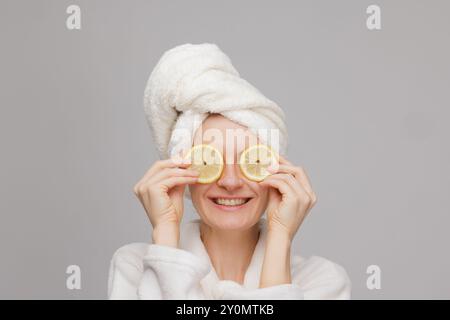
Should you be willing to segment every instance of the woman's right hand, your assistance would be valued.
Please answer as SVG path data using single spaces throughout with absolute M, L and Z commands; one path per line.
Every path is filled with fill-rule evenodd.
M 188 169 L 190 163 L 176 163 L 171 159 L 158 161 L 150 168 L 139 182 L 134 186 L 134 192 L 142 204 L 153 227 L 153 242 L 156 244 L 167 245 L 177 247 L 179 238 L 179 228 L 183 213 L 183 198 L 185 185 L 196 183 L 198 178 L 198 171 Z

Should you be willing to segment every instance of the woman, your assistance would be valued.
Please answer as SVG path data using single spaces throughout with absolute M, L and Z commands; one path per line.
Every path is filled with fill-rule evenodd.
M 146 113 L 160 156 L 166 160 L 157 161 L 134 187 L 134 192 L 142 204 L 153 227 L 152 244 L 136 243 L 124 246 L 115 253 L 111 262 L 108 287 L 109 299 L 350 299 L 350 282 L 344 269 L 331 261 L 315 256 L 307 259 L 291 253 L 291 243 L 301 224 L 318 199 L 303 168 L 294 165 L 285 158 L 287 135 L 283 113 L 279 106 L 265 97 L 249 83 L 241 78 L 229 59 L 215 44 L 190 45 L 186 44 L 172 49 L 165 53 L 150 76 L 146 89 L 144 103 Z M 174 161 L 176 156 L 197 145 L 208 145 L 217 151 L 224 164 L 216 180 L 200 184 L 199 172 L 191 167 L 191 162 Z M 266 145 L 279 156 L 277 165 L 267 169 L 269 174 L 260 181 L 249 180 L 240 166 L 239 157 L 254 144 Z M 200 219 L 182 224 L 185 186 Z M 272 131 L 278 139 L 268 139 L 267 129 Z

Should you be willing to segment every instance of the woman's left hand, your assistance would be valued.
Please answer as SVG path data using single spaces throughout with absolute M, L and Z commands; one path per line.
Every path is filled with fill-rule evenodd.
M 292 240 L 304 219 L 318 200 L 312 188 L 308 178 L 303 168 L 295 166 L 290 162 L 280 156 L 280 160 L 278 170 L 263 180 L 260 185 L 270 187 L 269 192 L 269 201 L 267 209 L 268 227 L 268 232 L 279 232 L 286 233 L 290 240 Z

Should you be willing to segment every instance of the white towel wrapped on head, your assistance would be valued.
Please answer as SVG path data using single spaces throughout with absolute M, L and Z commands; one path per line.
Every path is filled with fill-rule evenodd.
M 195 131 L 210 113 L 218 113 L 233 121 L 246 127 L 260 138 L 262 142 L 270 145 L 272 141 L 266 141 L 267 136 L 259 133 L 273 129 L 278 130 L 279 140 L 277 146 L 273 146 L 281 154 L 286 153 L 287 143 L 287 131 L 284 120 L 284 114 L 281 108 L 275 103 L 267 98 L 248 82 L 240 77 L 227 55 L 222 52 L 216 44 L 205 44 L 196 45 L 190 44 L 180 45 L 164 53 L 151 74 L 145 90 L 144 101 L 144 110 L 161 158 L 167 158 L 180 150 L 187 150 L 192 144 Z

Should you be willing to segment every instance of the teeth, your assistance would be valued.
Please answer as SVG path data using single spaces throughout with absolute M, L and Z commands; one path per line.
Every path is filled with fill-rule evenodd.
M 221 205 L 230 206 L 236 206 L 244 204 L 246 201 L 246 199 L 244 198 L 225 199 L 223 198 L 217 198 L 214 200 L 217 204 Z

